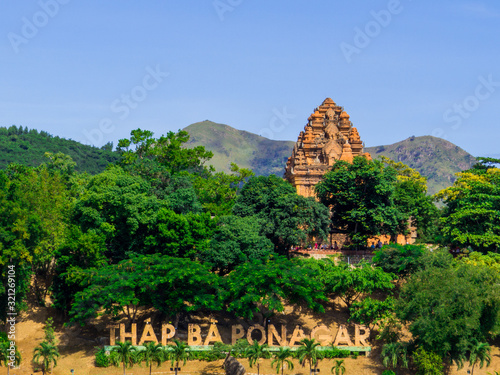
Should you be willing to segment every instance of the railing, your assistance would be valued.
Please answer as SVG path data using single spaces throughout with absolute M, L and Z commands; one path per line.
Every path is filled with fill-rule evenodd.
M 364 261 L 371 262 L 373 255 L 354 255 L 350 256 L 344 256 L 344 260 L 349 264 L 355 264 L 359 263 L 364 260 Z
M 329 346 L 320 346 L 316 348 L 320 351 L 329 350 L 335 348 L 341 350 L 347 350 L 353 352 L 367 352 L 371 351 L 371 346 L 342 346 L 344 345 L 336 346 Z M 189 351 L 209 351 L 213 349 L 213 345 L 204 345 L 196 346 L 189 346 Z M 278 352 L 281 346 L 269 346 L 267 349 L 271 352 Z M 111 352 L 112 349 L 118 347 L 117 345 L 113 346 L 107 345 L 104 348 L 105 352 Z M 145 350 L 145 346 L 141 345 L 136 345 L 135 348 L 139 351 Z M 292 351 L 297 351 L 300 346 L 294 346 L 290 347 L 286 347 Z M 174 349 L 167 346 L 163 346 L 164 350 L 169 351 Z

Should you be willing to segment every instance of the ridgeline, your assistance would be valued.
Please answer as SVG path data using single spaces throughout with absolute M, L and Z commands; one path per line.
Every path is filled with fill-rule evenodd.
M 382 155 L 395 161 L 399 161 L 418 171 L 422 175 L 427 177 L 428 193 L 433 194 L 444 188 L 451 186 L 456 179 L 455 174 L 462 171 L 470 168 L 476 163 L 476 159 L 471 155 L 461 148 L 450 142 L 443 139 L 430 136 L 425 136 L 417 137 L 413 136 L 405 140 L 390 145 L 370 147 L 364 149 L 371 154 L 374 159 Z
M 220 170 L 229 172 L 230 163 L 234 162 L 241 167 L 250 168 L 258 175 L 276 174 L 278 177 L 283 175 L 287 158 L 291 155 L 295 142 L 289 141 L 274 141 L 248 132 L 235 129 L 227 125 L 219 124 L 208 121 L 204 121 L 187 126 L 184 130 L 189 132 L 191 138 L 188 144 L 192 147 L 202 145 L 213 152 L 214 156 L 210 163 Z M 373 158 L 383 155 L 395 161 L 400 161 L 415 169 L 428 179 L 428 193 L 433 194 L 453 184 L 456 178 L 455 173 L 468 169 L 476 163 L 476 159 L 461 148 L 446 140 L 430 136 L 423 136 L 419 137 L 411 137 L 403 141 L 383 146 L 365 147 L 365 151 L 370 152 Z
M 91 174 L 96 174 L 102 172 L 109 163 L 115 163 L 118 159 L 118 155 L 112 151 L 113 144 L 109 143 L 101 148 L 94 147 L 82 144 L 76 141 L 64 139 L 57 136 L 53 136 L 46 132 L 20 127 L 12 126 L 8 128 L 0 127 L 0 169 L 4 169 L 11 163 L 16 163 L 28 166 L 37 166 L 49 160 L 43 155 L 47 152 L 54 153 L 61 152 L 70 156 L 77 163 L 76 170 L 80 172 L 87 172 Z
M 241 167 L 252 169 L 257 176 L 275 174 L 282 177 L 287 158 L 291 155 L 295 142 L 289 141 L 274 141 L 246 131 L 239 130 L 227 125 L 215 123 L 207 120 L 190 125 L 184 129 L 190 134 L 189 148 L 201 145 L 213 152 L 215 156 L 208 162 L 218 170 L 228 172 L 232 161 Z M 20 127 L 0 128 L 0 168 L 5 169 L 9 163 L 17 163 L 29 166 L 36 166 L 48 160 L 44 156 L 45 152 L 55 153 L 60 152 L 71 156 L 77 164 L 76 170 L 96 174 L 103 171 L 109 163 L 118 161 L 118 154 L 113 151 L 111 142 L 99 148 L 51 135 L 46 132 Z M 402 162 L 415 169 L 428 178 L 428 191 L 430 195 L 452 184 L 456 173 L 469 168 L 477 161 L 474 157 L 459 147 L 443 139 L 430 136 L 412 137 L 390 145 L 366 147 L 366 151 L 371 153 L 373 158 L 383 155 L 393 160 Z
M 289 141 L 274 141 L 246 131 L 238 130 L 230 126 L 216 123 L 207 120 L 202 122 L 194 123 L 183 129 L 190 134 L 190 141 L 186 144 L 190 147 L 202 145 L 208 150 L 213 152 L 214 156 L 209 163 L 214 166 L 217 170 L 229 172 L 231 162 L 235 163 L 240 167 L 252 169 L 257 176 L 274 174 L 282 177 L 287 159 L 291 154 L 295 142 Z

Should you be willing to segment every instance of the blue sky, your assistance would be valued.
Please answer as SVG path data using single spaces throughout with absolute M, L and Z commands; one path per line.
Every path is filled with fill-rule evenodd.
M 450 140 L 476 156 L 499 154 L 500 82 L 500 3 L 493 1 L 450 1 L 404 0 L 348 2 L 320 0 L 301 1 L 227 0 L 140 1 L 82 0 L 3 0 L 0 4 L 0 126 L 21 125 L 97 146 L 126 137 L 136 128 L 150 129 L 159 135 L 208 119 L 275 139 L 296 140 L 310 113 L 328 96 L 345 108 L 367 146 L 393 143 L 411 136 L 434 135 Z

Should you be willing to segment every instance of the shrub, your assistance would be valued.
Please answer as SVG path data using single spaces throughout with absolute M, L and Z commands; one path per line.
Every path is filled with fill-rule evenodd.
M 224 344 L 221 342 L 215 342 L 212 349 L 212 353 L 219 359 L 224 359 L 226 355 L 226 353 L 231 351 L 232 347 L 232 346 L 228 344 Z
M 341 358 L 346 358 L 350 356 L 351 352 L 348 350 L 344 350 L 336 348 L 327 348 L 329 349 L 321 350 L 320 352 L 321 356 L 326 359 Z
M 232 355 L 237 358 L 245 358 L 245 354 L 247 349 L 250 345 L 247 339 L 239 339 L 233 347 L 232 351 Z
M 417 375 L 442 375 L 444 372 L 444 368 L 442 358 L 437 354 L 431 351 L 427 351 L 420 346 L 412 355 L 413 361 L 417 369 Z
M 111 363 L 110 362 L 110 356 L 105 354 L 104 348 L 101 348 L 96 352 L 95 357 L 95 363 L 96 367 L 109 367 Z

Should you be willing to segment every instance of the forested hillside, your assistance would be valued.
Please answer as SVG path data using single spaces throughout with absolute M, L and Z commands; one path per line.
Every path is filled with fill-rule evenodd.
M 475 158 L 457 145 L 443 139 L 430 136 L 414 137 L 389 145 L 370 147 L 365 148 L 374 158 L 383 155 L 397 162 L 399 161 L 418 171 L 424 176 L 427 177 L 429 193 L 433 194 L 453 184 L 456 179 L 456 173 L 469 169 L 477 162 Z
M 70 156 L 76 163 L 76 170 L 80 172 L 87 172 L 91 174 L 95 174 L 104 170 L 109 163 L 115 163 L 118 159 L 118 155 L 112 151 L 113 145 L 109 143 L 100 149 L 95 147 L 87 146 L 75 141 L 54 136 L 44 131 L 22 127 L 11 126 L 10 128 L 0 127 L 0 169 L 5 169 L 9 163 L 16 163 L 28 166 L 37 166 L 47 161 L 44 155 L 46 152 L 55 153 L 61 152 Z

